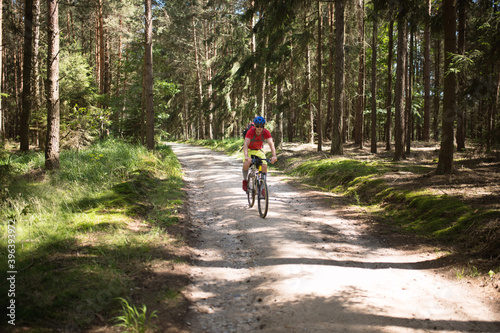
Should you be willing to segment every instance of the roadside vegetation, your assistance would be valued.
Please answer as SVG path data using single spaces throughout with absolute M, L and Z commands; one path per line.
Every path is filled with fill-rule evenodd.
M 350 205 L 356 206 L 367 215 L 367 220 L 376 222 L 374 228 L 387 234 L 399 234 L 408 242 L 424 242 L 445 248 L 452 253 L 464 255 L 488 262 L 482 265 L 483 273 L 500 272 L 500 199 L 499 195 L 500 161 L 484 153 L 477 155 L 477 148 L 471 148 L 463 153 L 457 154 L 455 163 L 457 173 L 447 176 L 439 176 L 435 174 L 438 150 L 430 144 L 426 147 L 416 148 L 409 159 L 393 163 L 391 153 L 368 154 L 369 148 L 364 150 L 348 147 L 345 156 L 333 157 L 329 154 L 316 151 L 316 147 L 311 145 L 308 149 L 293 149 L 294 144 L 284 144 L 278 154 L 278 162 L 274 165 L 293 179 L 314 188 L 346 198 Z M 244 139 L 229 139 L 220 141 L 208 140 L 190 142 L 239 155 Z
M 181 291 L 189 283 L 187 274 L 189 253 L 182 209 L 183 199 L 181 167 L 168 146 L 160 146 L 152 153 L 143 147 L 114 140 L 105 140 L 80 150 L 62 151 L 60 170 L 48 173 L 43 170 L 44 159 L 42 151 L 21 154 L 0 150 L 0 195 L 1 237 L 0 256 L 7 259 L 8 221 L 15 221 L 16 251 L 15 255 L 16 283 L 16 327 L 7 327 L 14 331 L 29 331 L 78 330 L 84 328 L 150 330 L 166 331 L 183 327 L 188 304 Z M 416 153 L 406 161 L 396 162 L 382 152 L 375 156 L 349 146 L 344 156 L 336 157 L 317 151 L 313 145 L 285 144 L 278 154 L 278 163 L 274 166 L 295 182 L 330 193 L 358 210 L 378 233 L 384 236 L 402 235 L 399 245 L 425 242 L 455 254 L 465 255 L 466 263 L 456 270 L 456 278 L 483 276 L 496 279 L 500 270 L 500 218 L 499 201 L 500 171 L 498 161 L 483 155 L 479 157 L 470 150 L 460 155 L 456 163 L 457 173 L 450 176 L 435 176 L 436 151 L 427 149 L 427 154 Z M 188 141 L 242 158 L 242 139 Z M 5 272 L 11 270 L 4 259 L 0 268 Z M 2 305 L 7 303 L 7 293 L 1 293 Z M 8 290 L 7 281 L 1 281 L 1 289 Z
M 7 221 L 15 221 L 16 250 L 15 254 L 16 286 L 15 296 L 16 308 L 16 328 L 27 327 L 44 332 L 54 329 L 70 331 L 92 326 L 115 325 L 124 324 L 120 301 L 132 309 L 142 308 L 141 315 L 146 316 L 154 323 L 156 317 L 179 315 L 184 309 L 185 302 L 180 291 L 188 281 L 177 277 L 175 267 L 186 265 L 185 239 L 179 222 L 183 200 L 181 167 L 169 147 L 159 146 L 153 153 L 141 146 L 109 139 L 92 145 L 86 149 L 62 151 L 60 158 L 60 170 L 45 174 L 43 152 L 32 152 L 25 154 L 13 154 L 2 150 L 0 162 L 0 175 L 2 183 L 0 203 L 1 257 L 7 258 Z M 2 260 L 2 272 L 15 269 L 8 268 L 6 260 Z M 7 304 L 7 292 L 0 295 L 3 304 Z M 8 289 L 5 280 L 0 282 L 3 291 Z M 154 295 L 149 295 L 145 288 L 154 289 Z

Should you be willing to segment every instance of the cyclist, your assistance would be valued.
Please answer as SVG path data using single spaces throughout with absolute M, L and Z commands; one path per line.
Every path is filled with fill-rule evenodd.
M 242 171 L 243 173 L 243 182 L 242 189 L 246 192 L 248 188 L 247 175 L 248 177 L 248 170 L 252 162 L 251 156 L 254 155 L 263 159 L 267 158 L 262 150 L 264 141 L 267 141 L 272 153 L 271 163 L 274 164 L 277 160 L 275 146 L 270 131 L 264 128 L 266 121 L 262 116 L 257 116 L 253 121 L 254 126 L 253 126 L 247 131 L 244 142 L 243 150 L 244 154 L 243 167 Z M 263 160 L 262 171 L 266 176 L 267 170 L 267 162 Z

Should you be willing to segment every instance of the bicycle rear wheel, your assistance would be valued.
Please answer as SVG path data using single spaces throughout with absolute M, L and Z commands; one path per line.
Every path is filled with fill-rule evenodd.
M 247 180 L 248 184 L 247 192 L 247 196 L 249 207 L 253 207 L 255 200 L 255 193 L 256 195 L 255 186 L 255 182 L 254 177 L 251 172 L 250 174 L 249 172 Z
M 261 218 L 265 218 L 267 214 L 268 210 L 268 203 L 269 195 L 268 191 L 267 182 L 266 181 L 261 179 L 258 183 L 258 204 L 259 214 Z

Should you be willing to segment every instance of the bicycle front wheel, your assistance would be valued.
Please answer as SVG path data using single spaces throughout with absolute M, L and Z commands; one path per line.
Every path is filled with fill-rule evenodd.
M 269 193 L 268 191 L 267 182 L 264 180 L 259 180 L 258 187 L 258 204 L 259 214 L 261 218 L 265 218 L 267 214 L 268 210 Z
M 250 208 L 253 207 L 255 200 L 255 196 L 256 192 L 255 187 L 255 181 L 253 176 L 250 172 L 247 179 L 248 188 L 247 189 L 247 195 L 248 203 Z

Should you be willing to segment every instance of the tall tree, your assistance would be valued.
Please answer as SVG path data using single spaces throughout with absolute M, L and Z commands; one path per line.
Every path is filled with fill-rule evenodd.
M 465 44 L 466 22 L 466 4 L 467 0 L 456 0 L 458 8 L 458 39 L 457 43 L 458 51 L 457 49 L 459 55 L 465 56 Z M 457 126 L 456 132 L 457 150 L 462 152 L 465 148 L 465 106 L 463 102 L 458 104 L 456 116 Z M 466 73 L 461 72 L 458 76 L 458 84 L 459 96 L 465 96 L 465 77 Z
M 394 161 L 399 161 L 401 158 L 405 158 L 404 141 L 404 108 L 405 86 L 405 74 L 407 66 L 407 51 L 408 27 L 406 15 L 407 11 L 405 1 L 400 1 L 399 5 L 398 22 L 397 68 L 396 73 L 395 100 L 395 150 Z
M 202 115 L 203 93 L 203 89 L 201 69 L 199 53 L 197 33 L 196 24 L 197 22 L 195 13 L 194 12 L 192 17 L 193 39 L 193 45 L 195 56 L 196 73 L 197 81 L 197 85 L 198 109 L 197 116 L 198 114 L 197 139 L 203 139 L 202 120 Z
M 334 30 L 333 32 L 334 24 L 334 6 L 333 2 L 328 4 L 329 12 L 329 35 L 328 41 L 329 45 L 328 74 L 328 83 L 327 106 L 327 111 L 325 133 L 326 136 L 331 137 L 332 125 L 333 94 L 334 68 Z
M 40 0 L 34 0 L 33 3 L 33 60 L 32 89 L 32 108 L 34 113 L 33 117 L 35 118 L 35 136 L 35 143 L 38 147 L 40 144 L 40 138 L 39 117 L 36 115 L 39 111 L 41 103 L 40 82 L 39 78 L 40 74 L 40 58 L 39 54 L 40 32 Z
M 343 123 L 342 119 L 344 108 L 344 96 L 345 74 L 345 41 L 345 0 L 339 0 L 335 2 L 335 33 L 336 37 L 335 46 L 336 59 L 335 64 L 335 97 L 334 104 L 333 125 L 331 151 L 331 155 L 343 155 L 343 146 L 342 131 Z
M 152 0 L 145 0 L 145 43 L 144 64 L 143 93 L 145 101 L 146 117 L 146 147 L 151 150 L 154 149 L 155 144 L 154 139 L 154 118 L 153 95 L 153 56 L 152 33 L 152 10 L 151 8 Z
M 438 38 L 435 42 L 435 59 L 434 64 L 435 62 L 434 81 L 434 110 L 432 127 L 433 137 L 434 140 L 439 140 L 439 127 L 438 122 L 440 111 L 440 84 L 441 80 L 440 67 L 441 59 L 440 61 L 441 55 L 441 42 Z
M 59 169 L 60 113 L 59 86 L 59 21 L 58 0 L 47 0 L 47 17 L 48 27 L 47 31 L 48 45 L 47 58 L 48 62 L 47 73 L 47 134 L 45 154 L 45 166 L 48 170 Z
M 374 12 L 373 23 L 372 46 L 372 57 L 371 90 L 372 97 L 371 100 L 371 106 L 372 110 L 371 117 L 371 153 L 377 153 L 377 135 L 376 131 L 377 127 L 377 68 L 377 48 L 378 26 L 378 21 L 377 14 L 378 13 Z
M 305 54 L 306 58 L 306 64 L 305 71 L 306 69 L 305 77 L 306 81 L 304 86 L 306 99 L 308 108 L 309 123 L 308 140 L 310 144 L 314 144 L 314 114 L 313 107 L 311 99 L 312 90 L 311 75 L 311 56 L 310 39 L 307 33 L 306 42 L 306 50 Z M 304 30 L 307 31 L 308 24 L 307 17 L 307 12 L 304 12 Z
M 437 169 L 437 174 L 451 174 L 454 170 L 453 160 L 454 150 L 454 127 L 456 108 L 456 79 L 455 74 L 452 70 L 452 55 L 456 53 L 456 4 L 455 0 L 443 0 L 443 13 L 444 47 L 445 51 L 444 64 L 444 78 L 443 101 L 442 130 L 441 144 Z
M 3 113 L 4 113 L 2 105 L 2 96 L 3 74 L 3 22 L 3 0 L 0 0 L 0 140 L 4 140 L 4 128 Z
M 321 102 L 322 96 L 321 94 L 322 76 L 322 18 L 321 1 L 318 1 L 318 43 L 317 50 L 318 82 L 318 94 L 317 117 L 317 121 L 318 143 L 317 150 L 322 152 L 322 145 L 323 135 L 322 130 L 323 124 L 321 110 Z
M 23 83 L 22 106 L 20 129 L 20 151 L 27 152 L 29 149 L 29 138 L 30 123 L 31 101 L 32 103 L 31 88 L 32 84 L 31 80 L 33 56 L 33 0 L 25 0 L 24 31 L 23 74 Z
M 422 137 L 423 141 L 430 141 L 430 120 L 431 98 L 430 90 L 431 84 L 431 77 L 430 73 L 431 61 L 431 57 L 430 53 L 431 49 L 431 31 L 430 27 L 431 15 L 431 0 L 426 0 L 427 10 L 425 16 L 424 41 L 424 84 L 424 101 L 423 130 Z
M 394 20 L 391 18 L 389 25 L 389 39 L 388 48 L 387 69 L 388 73 L 387 76 L 386 108 L 387 112 L 386 119 L 385 131 L 386 149 L 387 151 L 391 150 L 392 128 L 392 79 L 393 73 L 392 69 L 393 59 L 393 36 Z
M 405 116 L 404 124 L 405 130 L 404 140 L 406 145 L 405 153 L 409 156 L 411 149 L 411 144 L 413 128 L 413 114 L 412 110 L 413 96 L 414 68 L 414 26 L 413 24 L 410 33 L 410 39 L 409 46 L 410 46 L 408 58 L 408 68 L 406 72 L 407 79 L 406 80 L 407 93 L 406 93 Z
M 358 42 L 360 50 L 359 53 L 358 86 L 358 91 L 356 104 L 355 125 L 355 143 L 359 145 L 359 148 L 363 148 L 364 124 L 364 112 L 365 90 L 365 51 L 364 16 L 364 0 L 359 0 L 357 4 L 358 8 L 357 10 L 358 16 L 357 23 L 358 21 Z

